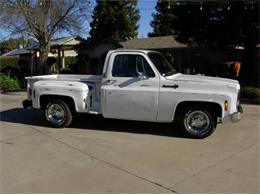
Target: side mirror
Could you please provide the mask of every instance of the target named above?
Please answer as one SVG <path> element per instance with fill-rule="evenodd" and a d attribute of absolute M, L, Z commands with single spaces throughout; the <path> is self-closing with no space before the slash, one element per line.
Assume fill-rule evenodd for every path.
<path fill-rule="evenodd" d="M 138 74 L 138 78 L 141 80 L 145 80 L 149 78 L 148 76 L 144 74 L 139 72 Z"/>

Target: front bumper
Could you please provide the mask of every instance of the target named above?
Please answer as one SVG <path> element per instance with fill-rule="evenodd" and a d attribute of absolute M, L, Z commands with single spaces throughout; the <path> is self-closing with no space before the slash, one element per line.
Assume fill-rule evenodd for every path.
<path fill-rule="evenodd" d="M 242 116 L 243 110 L 241 105 L 240 104 L 237 108 L 238 112 L 233 113 L 231 116 L 231 121 L 233 122 L 237 122 L 241 120 L 242 118 Z"/>
<path fill-rule="evenodd" d="M 236 112 L 232 114 L 231 113 L 231 118 L 230 118 L 232 122 L 237 122 L 241 120 L 242 118 L 242 113 L 240 112 Z"/>
<path fill-rule="evenodd" d="M 242 118 L 242 116 L 243 110 L 241 105 L 240 104 L 237 108 L 237 112 L 230 114 L 229 114 L 223 118 L 225 119 L 222 120 L 222 122 L 226 122 L 230 121 L 236 123 L 234 122 L 239 122 Z"/>

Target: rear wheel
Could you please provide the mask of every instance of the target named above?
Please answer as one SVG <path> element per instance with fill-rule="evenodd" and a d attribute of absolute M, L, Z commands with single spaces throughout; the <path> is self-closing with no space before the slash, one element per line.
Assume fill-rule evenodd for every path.
<path fill-rule="evenodd" d="M 187 108 L 183 110 L 181 118 L 180 125 L 183 131 L 189 136 L 195 138 L 203 138 L 207 137 L 213 133 L 216 127 L 217 121 L 217 117 L 212 114 L 211 113 L 211 112 L 206 109 L 202 107 L 197 107 L 195 108 Z"/>
<path fill-rule="evenodd" d="M 47 105 L 45 109 L 45 117 L 51 126 L 60 128 L 69 126 L 72 121 L 73 118 L 72 113 L 68 105 L 64 101 L 56 99 L 57 100 L 51 100 Z"/>

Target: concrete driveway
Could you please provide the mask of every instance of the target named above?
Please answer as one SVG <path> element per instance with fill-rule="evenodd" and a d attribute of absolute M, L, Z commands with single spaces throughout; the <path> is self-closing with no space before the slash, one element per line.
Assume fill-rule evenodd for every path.
<path fill-rule="evenodd" d="M 206 139 L 199 140 L 184 138 L 174 125 L 112 120 L 87 115 L 79 116 L 69 128 L 63 129 L 57 129 L 49 128 L 44 121 L 40 111 L 22 109 L 21 102 L 26 97 L 24 92 L 0 95 L 1 101 L 0 159 L 0 193 L 260 193 L 260 174 L 259 133 L 260 106 L 244 105 L 244 119 L 238 123 L 220 124 L 215 133 Z"/>

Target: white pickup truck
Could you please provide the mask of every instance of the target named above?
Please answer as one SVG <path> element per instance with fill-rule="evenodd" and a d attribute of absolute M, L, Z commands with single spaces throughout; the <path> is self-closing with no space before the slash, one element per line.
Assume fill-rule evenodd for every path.
<path fill-rule="evenodd" d="M 172 123 L 175 119 L 179 121 L 180 126 L 184 131 L 188 135 L 195 138 L 203 138 L 209 136 L 215 129 L 218 122 L 223 122 L 230 121 L 235 122 L 241 119 L 242 108 L 240 105 L 239 97 L 240 85 L 236 80 L 193 75 L 185 75 L 177 72 L 166 60 L 160 53 L 146 50 L 114 50 L 108 52 L 105 61 L 102 75 L 54 75 L 27 77 L 28 91 L 28 98 L 23 103 L 24 108 L 44 109 L 46 119 L 53 127 L 65 127 L 69 125 L 76 113 L 100 114 L 107 118 L 166 123 Z"/>

